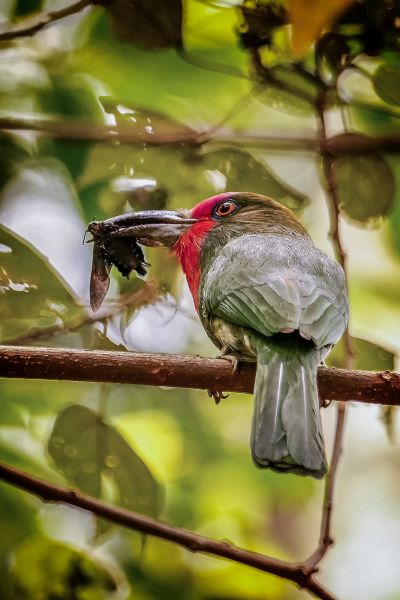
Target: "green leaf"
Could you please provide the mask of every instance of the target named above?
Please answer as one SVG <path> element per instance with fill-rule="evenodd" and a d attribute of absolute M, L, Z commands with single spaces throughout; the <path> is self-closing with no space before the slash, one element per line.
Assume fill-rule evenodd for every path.
<path fill-rule="evenodd" d="M 89 79 L 82 74 L 64 71 L 49 73 L 51 86 L 41 90 L 36 94 L 43 112 L 47 115 L 52 114 L 60 118 L 80 120 L 83 128 L 88 127 L 94 122 L 102 122 L 103 114 L 99 105 L 96 94 Z M 50 154 L 54 157 L 59 158 L 68 168 L 73 178 L 79 176 L 85 165 L 87 154 L 91 146 L 89 142 L 68 140 L 45 140 L 41 141 L 40 148 L 42 154 Z"/>
<path fill-rule="evenodd" d="M 354 369 L 359 370 L 381 371 L 394 369 L 394 354 L 381 346 L 364 339 L 352 336 L 351 338 L 355 354 Z M 345 354 L 345 348 L 344 339 L 342 338 L 339 343 L 335 345 L 328 357 L 327 361 L 328 365 L 340 368 L 344 366 Z"/>
<path fill-rule="evenodd" d="M 393 64 L 385 64 L 378 67 L 376 71 L 374 72 L 372 80 L 374 89 L 377 95 L 383 100 L 389 104 L 397 106 L 400 106 L 400 66 Z"/>
<path fill-rule="evenodd" d="M 301 117 L 309 117 L 313 115 L 318 95 L 318 88 L 312 81 L 291 67 L 286 67 L 278 66 L 270 69 L 271 77 L 277 81 L 275 85 L 273 81 L 267 82 L 261 92 L 256 87 L 256 98 L 261 102 L 278 111 Z"/>
<path fill-rule="evenodd" d="M 395 185 L 393 173 L 385 158 L 377 153 L 345 155 L 335 157 L 335 178 L 341 211 L 352 220 L 367 225 L 373 224 L 381 217 L 388 215 L 394 204 Z M 343 134 L 335 138 L 348 137 L 367 138 L 358 134 Z"/>
<path fill-rule="evenodd" d="M 38 12 L 42 9 L 43 0 L 16 0 L 14 11 L 14 17 L 25 17 L 33 13 Z"/>
<path fill-rule="evenodd" d="M 121 40 L 138 46 L 148 50 L 157 50 L 169 48 L 182 48 L 182 4 L 181 0 L 114 0 L 110 2 L 102 0 L 98 4 L 103 4 L 111 16 L 115 33 Z"/>
<path fill-rule="evenodd" d="M 251 191 L 271 196 L 292 208 L 300 208 L 307 204 L 307 198 L 279 179 L 257 156 L 243 150 L 228 147 L 204 153 L 190 150 L 171 149 L 167 152 L 159 148 L 133 149 L 129 147 L 97 145 L 92 152 L 86 169 L 79 183 L 80 188 L 98 189 L 102 193 L 97 198 L 98 205 L 109 217 L 124 209 L 127 198 L 131 203 L 132 209 L 143 209 L 143 200 L 138 193 L 128 196 L 115 193 L 114 182 L 118 182 L 120 177 L 130 178 L 129 172 L 135 173 L 131 178 L 132 184 L 141 180 L 152 180 L 154 185 L 154 193 L 162 191 L 162 197 L 168 196 L 170 208 L 191 207 L 201 199 L 225 191 Z M 105 189 L 100 185 L 96 188 L 95 184 L 103 181 L 105 171 L 111 174 L 110 188 Z M 156 196 L 148 199 L 155 202 Z"/>
<path fill-rule="evenodd" d="M 2 189 L 7 182 L 15 173 L 25 159 L 29 157 L 29 154 L 26 148 L 21 141 L 21 140 L 16 137 L 4 133 L 0 133 L 0 152 L 1 156 L 0 167 L 0 189 Z"/>
<path fill-rule="evenodd" d="M 45 328 L 60 323 L 60 319 L 67 320 L 80 313 L 82 309 L 76 306 L 74 299 L 68 290 L 64 282 L 50 265 L 47 259 L 39 254 L 31 245 L 3 226 L 0 226 L 1 262 L 2 267 L 0 271 L 0 340 L 5 341 L 27 333 L 33 328 Z"/>
<path fill-rule="evenodd" d="M 193 136 L 196 134 L 195 130 L 183 123 L 165 113 L 153 110 L 146 109 L 128 101 L 117 100 L 109 96 L 100 96 L 99 100 L 105 112 L 114 116 L 117 124 L 129 130 L 149 135 L 154 134 L 163 135 L 170 134 Z"/>
<path fill-rule="evenodd" d="M 225 186 L 224 191 L 250 191 L 269 196 L 292 208 L 299 208 L 306 205 L 307 201 L 306 197 L 296 191 L 287 184 L 282 181 L 264 164 L 245 151 L 232 148 L 225 148 L 204 154 L 201 165 L 210 175 L 214 172 L 221 174 L 225 179 Z"/>
<path fill-rule="evenodd" d="M 38 600 L 44 600 L 60 598 L 89 599 L 105 600 L 110 597 L 108 593 L 117 591 L 117 584 L 110 570 L 105 568 L 105 564 L 95 560 L 92 553 L 89 557 L 84 553 L 59 542 L 51 541 L 43 537 L 38 536 L 28 539 L 18 547 L 14 555 L 11 569 L 14 597 L 23 600 L 33 599 Z"/>
<path fill-rule="evenodd" d="M 3 483 L 3 481 L 0 486 L 0 513 L 2 516 L 7 515 L 7 518 L 2 518 L 1 523 L 0 550 L 0 564 L 6 555 L 7 551 L 34 533 L 37 527 L 34 520 L 35 508 L 31 503 L 28 497 L 21 491 Z M 2 460 L 6 460 L 6 458 L 1 448 L 1 454 Z"/>
<path fill-rule="evenodd" d="M 84 492 L 97 497 L 106 497 L 121 506 L 155 516 L 160 511 L 160 487 L 144 462 L 114 428 L 106 423 L 92 411 L 85 407 L 75 405 L 65 408 L 57 417 L 48 444 L 48 451 L 56 466 L 68 480 Z"/>

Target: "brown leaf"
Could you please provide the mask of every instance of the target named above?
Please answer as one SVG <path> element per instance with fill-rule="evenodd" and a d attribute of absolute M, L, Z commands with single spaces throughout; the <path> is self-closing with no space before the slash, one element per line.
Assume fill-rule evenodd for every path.
<path fill-rule="evenodd" d="M 292 46 L 293 52 L 297 55 L 303 54 L 308 48 L 319 36 L 323 30 L 329 29 L 343 11 L 355 1 L 353 0 L 288 0 L 287 6 L 292 27 Z"/>

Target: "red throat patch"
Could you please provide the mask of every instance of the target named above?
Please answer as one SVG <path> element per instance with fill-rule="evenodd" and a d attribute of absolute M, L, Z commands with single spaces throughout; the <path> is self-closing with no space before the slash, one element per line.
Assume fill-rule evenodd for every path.
<path fill-rule="evenodd" d="M 209 230 L 216 225 L 215 221 L 207 219 L 194 224 L 184 233 L 179 237 L 172 250 L 176 255 L 186 276 L 187 281 L 195 304 L 196 310 L 198 310 L 198 293 L 199 289 L 201 272 L 200 263 L 200 255 L 203 242 L 206 237 Z"/>

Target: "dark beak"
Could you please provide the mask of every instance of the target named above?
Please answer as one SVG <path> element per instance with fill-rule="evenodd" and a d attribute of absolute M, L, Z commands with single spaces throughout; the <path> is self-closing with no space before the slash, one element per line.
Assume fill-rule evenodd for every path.
<path fill-rule="evenodd" d="M 154 211 L 131 212 L 103 221 L 92 221 L 88 227 L 88 231 L 92 234 L 94 238 L 108 236 L 113 238 L 122 237 L 130 237 L 135 238 L 137 242 L 149 246 L 163 246 L 169 248 L 173 246 L 182 233 L 198 220 L 189 217 L 189 212 L 159 211 Z"/>

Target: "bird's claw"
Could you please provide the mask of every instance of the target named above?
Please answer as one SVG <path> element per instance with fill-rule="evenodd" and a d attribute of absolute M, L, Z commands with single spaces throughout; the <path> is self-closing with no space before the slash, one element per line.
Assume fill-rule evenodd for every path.
<path fill-rule="evenodd" d="M 217 358 L 228 360 L 231 363 L 232 367 L 232 373 L 234 373 L 238 370 L 239 360 L 235 355 L 227 353 L 227 349 L 222 349 L 220 353 L 217 356 Z"/>
<path fill-rule="evenodd" d="M 208 395 L 209 397 L 214 399 L 215 404 L 217 405 L 222 401 L 220 400 L 224 399 L 228 398 L 229 394 L 224 394 L 223 392 L 214 390 L 207 390 Z"/>

